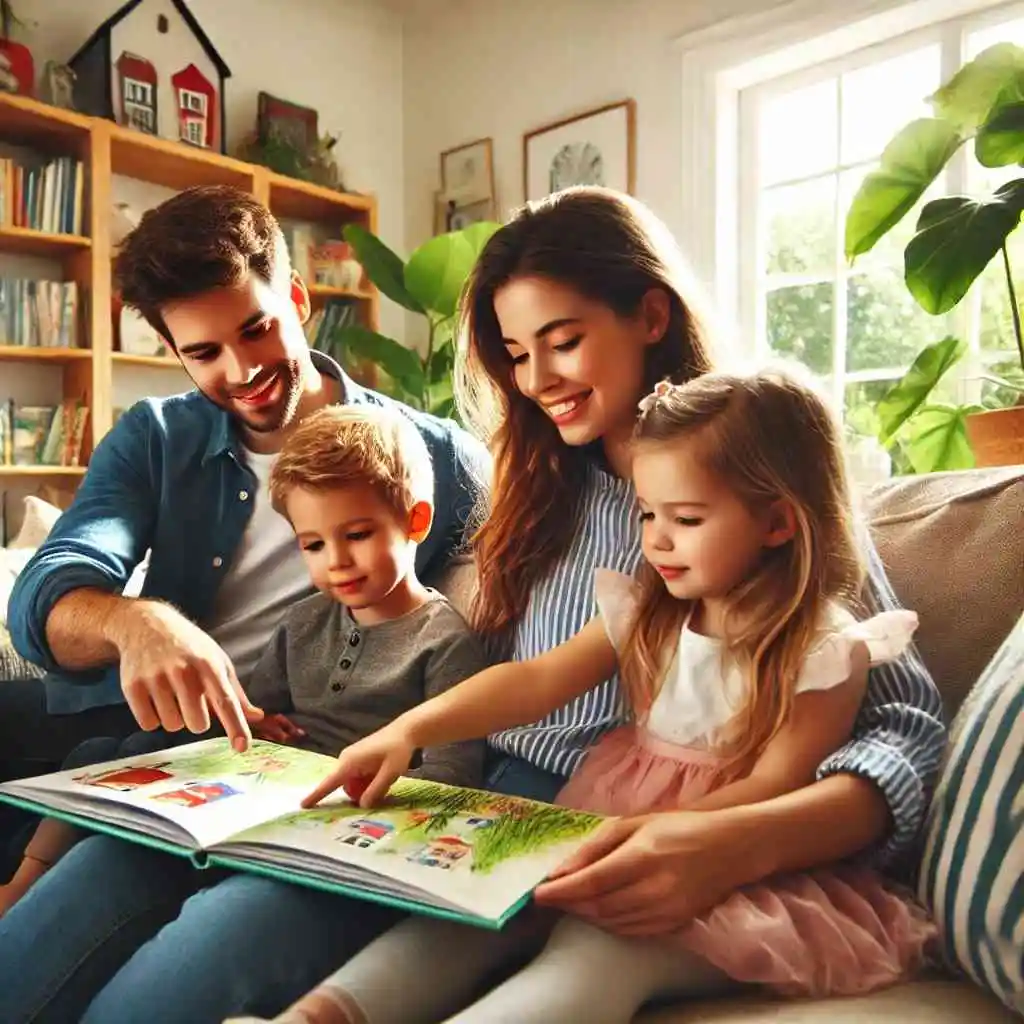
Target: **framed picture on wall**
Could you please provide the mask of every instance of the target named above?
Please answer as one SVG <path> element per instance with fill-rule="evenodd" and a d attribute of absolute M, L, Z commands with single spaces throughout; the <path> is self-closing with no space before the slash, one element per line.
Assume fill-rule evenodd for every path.
<path fill-rule="evenodd" d="M 543 126 L 526 133 L 523 138 L 524 196 L 527 201 L 536 200 L 573 185 L 602 185 L 632 195 L 635 188 L 635 131 L 636 105 L 634 100 L 628 99 L 599 107 Z"/>
<path fill-rule="evenodd" d="M 483 138 L 442 152 L 440 160 L 441 191 L 450 196 L 459 196 L 459 205 L 463 206 L 487 200 L 493 201 L 495 193 L 492 138 Z"/>
<path fill-rule="evenodd" d="M 452 196 L 442 191 L 434 193 L 434 234 L 437 235 L 464 229 L 472 224 L 484 221 L 492 221 L 496 219 L 496 206 L 492 198 L 481 199 L 474 202 L 464 202 L 461 196 Z"/>

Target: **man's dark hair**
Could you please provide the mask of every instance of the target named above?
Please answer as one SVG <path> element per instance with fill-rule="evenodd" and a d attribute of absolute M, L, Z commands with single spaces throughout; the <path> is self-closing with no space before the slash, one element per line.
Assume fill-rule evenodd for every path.
<path fill-rule="evenodd" d="M 145 213 L 137 227 L 123 239 L 114 261 L 114 284 L 124 304 L 134 309 L 170 343 L 174 344 L 160 311 L 169 303 L 194 296 L 218 287 L 238 285 L 251 271 L 270 284 L 288 264 L 287 250 L 278 222 L 265 206 L 244 190 L 229 186 L 201 186 L 185 190 Z"/>

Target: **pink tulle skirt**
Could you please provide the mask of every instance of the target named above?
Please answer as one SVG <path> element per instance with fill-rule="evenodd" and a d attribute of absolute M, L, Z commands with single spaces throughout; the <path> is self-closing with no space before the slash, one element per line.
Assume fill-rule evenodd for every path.
<path fill-rule="evenodd" d="M 739 982 L 764 985 L 786 996 L 858 995 L 905 980 L 922 966 L 935 930 L 923 910 L 872 869 L 842 863 L 830 869 L 776 877 L 765 883 L 745 887 L 677 932 L 677 941 Z M 677 809 L 710 791 L 718 760 L 713 754 L 657 740 L 631 725 L 611 732 L 595 747 L 558 796 L 558 803 L 611 816 Z"/>

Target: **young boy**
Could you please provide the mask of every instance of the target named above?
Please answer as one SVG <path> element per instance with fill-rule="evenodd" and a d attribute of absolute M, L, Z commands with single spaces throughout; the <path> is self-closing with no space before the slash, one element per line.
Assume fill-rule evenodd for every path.
<path fill-rule="evenodd" d="M 479 672 L 487 664 L 481 646 L 463 619 L 439 593 L 422 585 L 415 571 L 416 549 L 430 531 L 433 514 L 433 474 L 428 450 L 418 430 L 401 412 L 375 406 L 331 406 L 307 416 L 286 440 L 269 474 L 272 507 L 291 522 L 316 593 L 296 603 L 278 626 L 246 684 L 247 697 L 266 714 L 252 729 L 261 738 L 303 746 L 332 756 L 424 700 Z M 82 833 L 52 818 L 40 824 L 12 881 L 0 890 L 0 916 Z M 421 762 L 410 774 L 458 785 L 477 786 L 481 784 L 484 750 L 482 740 L 424 750 Z"/>

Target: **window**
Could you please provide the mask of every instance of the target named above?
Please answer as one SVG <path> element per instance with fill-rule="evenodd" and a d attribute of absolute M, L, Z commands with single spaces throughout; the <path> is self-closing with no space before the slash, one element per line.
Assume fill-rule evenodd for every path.
<path fill-rule="evenodd" d="M 154 113 L 151 107 L 125 103 L 125 111 L 129 124 L 136 129 L 151 134 L 155 134 L 155 128 Z"/>
<path fill-rule="evenodd" d="M 182 109 L 202 114 L 206 112 L 206 98 L 203 94 L 192 91 L 182 89 L 180 92 L 180 104 Z"/>
<path fill-rule="evenodd" d="M 124 97 L 127 102 L 146 105 L 152 105 L 151 90 L 151 84 L 130 79 L 126 79 L 124 83 Z"/>
<path fill-rule="evenodd" d="M 931 113 L 926 98 L 965 61 L 996 41 L 1024 42 L 1024 15 L 1019 6 L 943 22 L 807 69 L 742 88 L 738 98 L 738 296 L 744 332 L 762 354 L 771 351 L 801 360 L 826 381 L 851 430 L 873 433 L 872 406 L 898 376 L 903 374 L 922 346 L 952 333 L 967 340 L 971 355 L 952 389 L 980 394 L 983 371 L 1013 366 L 1014 345 L 1002 261 L 993 262 L 963 303 L 944 317 L 931 317 L 916 304 L 903 282 L 903 250 L 915 230 L 916 210 L 851 267 L 844 258 L 845 214 L 864 175 L 876 167 L 884 145 L 908 120 Z M 990 173 L 976 166 L 970 146 L 964 147 L 921 202 L 950 191 L 986 193 L 1020 171 L 1013 167 Z M 1017 277 L 1024 283 L 1024 232 L 1011 238 L 1011 260 Z"/>
<path fill-rule="evenodd" d="M 194 145 L 200 146 L 205 145 L 205 126 L 202 121 L 194 119 L 188 119 L 183 126 L 183 136 L 184 140 Z"/>

